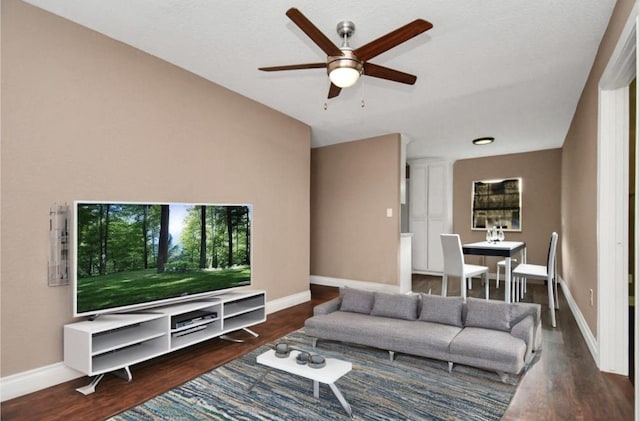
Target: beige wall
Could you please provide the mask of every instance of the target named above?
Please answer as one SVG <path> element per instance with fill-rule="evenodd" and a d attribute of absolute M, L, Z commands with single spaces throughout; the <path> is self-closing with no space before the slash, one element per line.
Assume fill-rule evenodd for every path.
<path fill-rule="evenodd" d="M 471 206 L 472 182 L 479 180 L 522 177 L 522 232 L 506 232 L 506 240 L 523 241 L 527 244 L 527 262 L 537 264 L 546 264 L 550 236 L 553 231 L 560 233 L 560 190 L 560 177 L 562 161 L 562 154 L 560 148 L 527 153 L 505 155 L 474 159 L 459 160 L 454 163 L 453 206 L 453 218 L 454 232 L 459 233 L 463 242 L 484 241 L 486 231 L 471 231 Z M 486 260 L 490 267 L 490 272 L 495 272 L 495 260 Z M 473 257 L 467 257 L 469 262 L 473 261 Z M 564 238 L 560 237 L 560 243 Z"/>
<path fill-rule="evenodd" d="M 579 102 L 563 147 L 562 188 L 562 227 L 561 238 L 565 238 L 561 244 L 565 269 L 563 275 L 565 281 L 593 334 L 597 337 L 597 238 L 596 234 L 597 136 L 598 108 L 598 83 L 607 64 L 630 12 L 635 2 L 631 0 L 618 0 L 607 29 L 601 43 L 591 71 Z M 589 289 L 594 290 L 594 307 L 589 304 Z"/>
<path fill-rule="evenodd" d="M 311 275 L 395 285 L 399 285 L 398 274 L 400 175 L 399 169 L 400 135 L 394 134 L 313 149 L 311 155 L 311 210 Z M 386 216 L 387 207 L 392 209 L 392 218 Z"/>
<path fill-rule="evenodd" d="M 310 127 L 149 55 L 16 0 L 2 0 L 2 69 L 1 230 L 2 234 L 1 307 L 2 377 L 62 361 L 62 325 L 72 320 L 72 287 L 47 287 L 47 261 L 49 252 L 48 215 L 50 206 L 79 200 L 233 202 L 254 204 L 253 259 L 254 287 L 266 290 L 269 301 L 309 290 L 309 209 Z"/>

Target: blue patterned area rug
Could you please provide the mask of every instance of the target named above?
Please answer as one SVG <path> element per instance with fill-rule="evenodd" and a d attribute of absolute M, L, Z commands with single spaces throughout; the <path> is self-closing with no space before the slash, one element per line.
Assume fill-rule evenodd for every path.
<path fill-rule="evenodd" d="M 507 384 L 500 382 L 497 374 L 459 365 L 449 374 L 446 362 L 398 354 L 393 362 L 388 360 L 388 352 L 334 342 L 319 341 L 318 348 L 313 350 L 309 339 L 302 330 L 291 333 L 281 340 L 297 348 L 352 362 L 354 369 L 335 383 L 351 406 L 354 420 L 499 420 L 506 410 L 519 382 L 519 377 L 509 378 Z M 113 421 L 170 420 L 318 420 L 350 419 L 328 385 L 320 384 L 320 399 L 314 398 L 312 381 L 287 373 L 273 370 L 249 392 L 248 389 L 267 369 L 256 363 L 256 357 L 270 347 L 264 346 L 112 418 Z"/>

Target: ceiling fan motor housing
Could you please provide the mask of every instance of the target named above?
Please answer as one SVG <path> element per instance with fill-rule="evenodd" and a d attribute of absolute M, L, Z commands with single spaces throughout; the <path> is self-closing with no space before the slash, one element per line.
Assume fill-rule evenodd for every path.
<path fill-rule="evenodd" d="M 354 55 L 352 49 L 342 48 L 343 56 L 329 56 L 327 64 L 327 74 L 331 74 L 332 71 L 339 68 L 349 68 L 357 70 L 359 74 L 362 74 L 363 68 L 363 62 Z"/>

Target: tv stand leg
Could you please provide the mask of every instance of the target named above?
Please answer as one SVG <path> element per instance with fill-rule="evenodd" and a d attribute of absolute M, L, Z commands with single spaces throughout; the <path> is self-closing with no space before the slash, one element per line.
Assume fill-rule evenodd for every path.
<path fill-rule="evenodd" d="M 97 386 L 104 377 L 104 373 L 94 377 L 88 385 L 76 389 L 76 390 L 86 396 L 95 392 Z M 133 379 L 129 368 L 128 366 L 111 372 L 111 373 L 129 382 Z"/>
<path fill-rule="evenodd" d="M 226 334 L 219 337 L 221 339 L 232 342 L 239 343 L 243 343 L 247 340 L 243 339 L 234 338 Z M 256 339 L 260 335 L 251 330 L 247 328 L 243 328 L 239 330 L 244 331 Z"/>
<path fill-rule="evenodd" d="M 77 388 L 76 390 L 86 396 L 95 392 L 95 389 L 99 382 L 103 379 L 104 375 L 105 374 L 101 374 L 99 375 L 94 377 L 91 382 L 87 385 L 83 387 Z"/>
<path fill-rule="evenodd" d="M 127 366 L 112 372 L 112 374 L 129 382 L 132 380 L 132 375 L 128 366 Z"/>
<path fill-rule="evenodd" d="M 242 328 L 242 330 L 243 330 L 254 337 L 259 337 L 259 334 L 258 334 L 251 330 L 247 328 Z"/>

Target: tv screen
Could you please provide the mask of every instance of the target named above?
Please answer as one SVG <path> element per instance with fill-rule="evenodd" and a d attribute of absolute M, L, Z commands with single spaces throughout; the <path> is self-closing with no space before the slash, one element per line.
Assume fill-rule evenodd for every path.
<path fill-rule="evenodd" d="M 251 239 L 252 207 L 248 205 L 161 203 L 127 203 L 78 201 L 74 203 L 75 245 L 74 315 L 81 316 L 135 309 L 196 297 L 201 297 L 221 290 L 251 285 Z"/>

